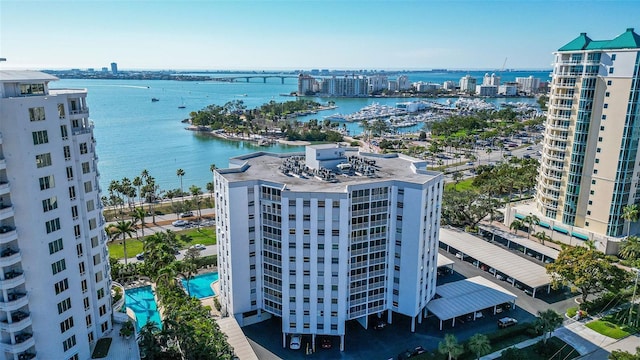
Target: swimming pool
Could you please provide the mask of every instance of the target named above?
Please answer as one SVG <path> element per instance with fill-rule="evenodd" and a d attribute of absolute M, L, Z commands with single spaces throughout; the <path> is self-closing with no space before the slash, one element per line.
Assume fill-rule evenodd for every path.
<path fill-rule="evenodd" d="M 159 312 L 158 313 L 157 305 L 151 285 L 125 290 L 125 294 L 126 298 L 125 302 L 125 306 L 131 309 L 135 313 L 136 317 L 137 328 L 138 330 L 149 321 L 153 321 L 157 324 L 159 328 L 162 328 L 162 324 Z"/>
<path fill-rule="evenodd" d="M 201 274 L 190 279 L 189 284 L 190 295 L 200 299 L 210 297 L 215 295 L 211 287 L 212 283 L 218 280 L 218 272 L 213 272 L 211 273 Z M 188 286 L 186 280 L 182 279 L 182 283 L 185 288 Z"/>

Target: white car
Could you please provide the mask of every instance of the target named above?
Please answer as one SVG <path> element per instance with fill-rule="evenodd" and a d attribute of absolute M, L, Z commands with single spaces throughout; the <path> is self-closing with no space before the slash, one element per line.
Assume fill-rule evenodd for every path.
<path fill-rule="evenodd" d="M 178 227 L 183 227 L 189 224 L 188 223 L 188 222 L 184 220 L 177 220 L 173 222 L 172 225 Z"/>
<path fill-rule="evenodd" d="M 198 250 L 205 250 L 206 248 L 207 247 L 202 244 L 196 244 L 191 247 Z"/>
<path fill-rule="evenodd" d="M 296 350 L 300 349 L 301 345 L 301 336 L 299 335 L 292 335 L 290 341 L 290 349 L 295 350 Z"/>

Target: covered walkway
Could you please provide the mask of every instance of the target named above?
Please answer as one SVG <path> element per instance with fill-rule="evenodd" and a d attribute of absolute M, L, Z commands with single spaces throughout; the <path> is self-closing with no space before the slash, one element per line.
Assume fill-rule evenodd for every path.
<path fill-rule="evenodd" d="M 544 267 L 475 236 L 459 230 L 450 228 L 440 228 L 440 247 L 451 253 L 489 272 L 501 280 L 506 280 L 514 286 L 526 287 L 525 292 L 529 291 L 534 298 L 538 288 L 546 287 L 548 292 L 550 291 L 550 277 L 546 272 Z"/>
<path fill-rule="evenodd" d="M 456 318 L 468 314 L 472 314 L 475 321 L 477 312 L 491 308 L 495 316 L 500 305 L 507 303 L 512 303 L 515 309 L 516 295 L 486 279 L 479 276 L 468 279 L 457 281 L 436 287 L 436 295 L 440 297 L 431 301 L 427 305 L 427 310 L 436 316 L 440 321 L 440 331 L 443 326 L 443 321 L 452 320 L 452 326 L 455 326 Z"/>
<path fill-rule="evenodd" d="M 530 256 L 535 257 L 544 262 L 547 263 L 555 261 L 560 251 L 541 244 L 535 238 L 529 239 L 519 236 L 503 230 L 494 226 L 479 225 L 481 235 L 485 238 L 500 242 L 502 244 L 511 249 L 517 249 Z"/>

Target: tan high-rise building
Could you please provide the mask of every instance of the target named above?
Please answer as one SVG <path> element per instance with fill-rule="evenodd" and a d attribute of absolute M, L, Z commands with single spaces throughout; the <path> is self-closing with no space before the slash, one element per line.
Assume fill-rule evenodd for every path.
<path fill-rule="evenodd" d="M 638 143 L 640 136 L 640 37 L 631 28 L 612 40 L 591 40 L 585 32 L 555 52 L 549 103 L 536 196 L 535 211 L 541 220 L 540 226 L 557 239 L 567 237 L 569 241 L 592 240 L 596 243 L 597 248 L 608 253 L 617 252 L 618 242 L 627 233 L 626 222 L 622 217 L 623 207 L 640 202 L 640 158 Z M 517 209 L 508 215 L 506 221 L 528 215 Z"/>

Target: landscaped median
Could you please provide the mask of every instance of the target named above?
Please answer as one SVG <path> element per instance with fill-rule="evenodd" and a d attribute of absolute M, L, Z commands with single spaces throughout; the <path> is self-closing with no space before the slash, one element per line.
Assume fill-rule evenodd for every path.
<path fill-rule="evenodd" d="M 610 314 L 600 319 L 592 321 L 586 324 L 587 327 L 601 334 L 614 339 L 621 339 L 639 331 L 640 329 L 628 325 L 629 323 L 629 309 L 624 309 L 614 313 Z M 635 309 L 631 313 L 631 319 L 635 319 L 637 315 Z"/>
<path fill-rule="evenodd" d="M 174 232 L 179 236 L 184 235 L 191 238 L 191 242 L 183 246 L 187 248 L 192 244 L 215 245 L 216 243 L 215 227 L 201 227 L 203 228 L 178 231 Z M 126 240 L 127 250 L 127 256 L 130 258 L 135 256 L 135 255 L 143 252 L 143 236 L 139 239 L 135 239 L 131 238 Z M 124 251 L 122 243 L 122 240 L 116 240 L 108 244 L 110 257 L 118 259 L 124 258 Z"/>

